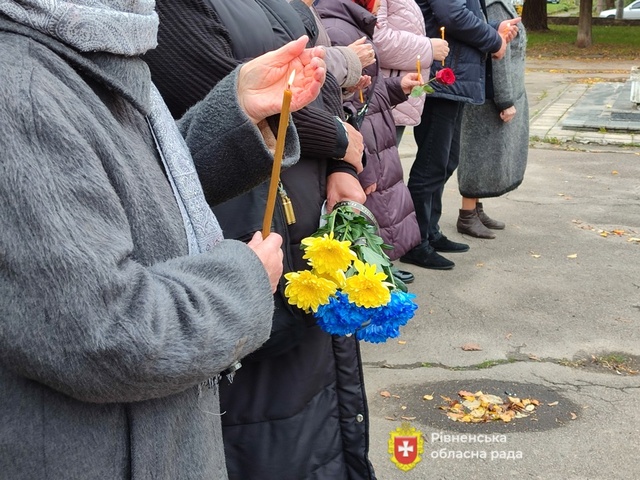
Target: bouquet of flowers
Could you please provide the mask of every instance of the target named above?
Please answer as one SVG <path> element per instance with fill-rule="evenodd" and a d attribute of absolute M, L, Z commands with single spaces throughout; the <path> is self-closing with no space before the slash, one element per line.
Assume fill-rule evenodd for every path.
<path fill-rule="evenodd" d="M 445 85 L 451 85 L 455 82 L 456 78 L 454 73 L 451 68 L 446 67 L 436 72 L 436 76 L 428 80 L 429 81 L 422 85 L 414 87 L 411 92 L 411 97 L 418 97 L 424 94 L 430 94 L 435 92 L 434 88 L 429 84 L 434 81 L 438 83 Z"/>
<path fill-rule="evenodd" d="M 415 295 L 408 293 L 405 286 L 392 276 L 390 260 L 383 250 L 389 248 L 377 234 L 377 227 L 348 205 L 337 204 L 331 213 L 322 217 L 327 222 L 310 237 L 303 239 L 301 248 L 305 251 L 303 258 L 307 260 L 312 270 L 287 273 L 285 293 L 289 303 L 314 314 L 319 326 L 328 333 L 338 335 L 355 335 L 360 340 L 378 343 L 400 336 L 399 327 L 404 325 L 414 316 L 417 306 L 413 301 Z"/>

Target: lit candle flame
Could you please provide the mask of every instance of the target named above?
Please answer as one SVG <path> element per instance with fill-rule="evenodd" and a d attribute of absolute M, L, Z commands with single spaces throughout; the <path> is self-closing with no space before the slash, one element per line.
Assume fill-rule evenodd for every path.
<path fill-rule="evenodd" d="M 289 78 L 287 86 L 287 89 L 290 89 L 295 79 L 296 72 L 293 70 Z"/>

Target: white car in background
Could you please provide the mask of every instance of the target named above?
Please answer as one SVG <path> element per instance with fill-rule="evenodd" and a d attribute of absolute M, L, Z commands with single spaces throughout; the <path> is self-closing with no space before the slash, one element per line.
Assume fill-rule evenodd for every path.
<path fill-rule="evenodd" d="M 623 19 L 627 20 L 630 19 L 640 19 L 640 0 L 636 0 L 638 1 L 633 2 L 623 9 Z M 616 13 L 616 9 L 603 10 L 599 15 L 600 18 L 615 18 Z"/>

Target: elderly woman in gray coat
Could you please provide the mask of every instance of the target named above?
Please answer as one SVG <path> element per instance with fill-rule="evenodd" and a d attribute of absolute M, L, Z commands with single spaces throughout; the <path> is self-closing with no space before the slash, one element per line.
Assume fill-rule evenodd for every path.
<path fill-rule="evenodd" d="M 499 196 L 517 188 L 523 180 L 527 161 L 529 137 L 529 112 L 524 80 L 526 36 L 523 24 L 519 23 L 517 36 L 510 43 L 502 60 L 492 62 L 492 78 L 487 78 L 487 101 L 482 105 L 468 105 L 464 111 L 462 125 L 460 163 L 458 169 L 459 192 L 463 197 L 457 225 L 458 232 L 478 238 L 493 239 L 495 235 L 492 230 L 505 229 L 505 224 L 489 217 L 484 211 L 480 199 Z M 487 0 L 488 22 L 497 23 L 518 17 L 510 0 Z"/>
<path fill-rule="evenodd" d="M 218 202 L 253 186 L 269 177 L 273 157 L 266 117 L 279 112 L 283 88 L 291 70 L 297 70 L 291 108 L 299 108 L 318 94 L 324 75 L 322 52 L 305 50 L 306 37 L 237 68 L 176 125 L 150 79 L 149 69 L 138 55 L 155 46 L 158 22 L 153 0 L 0 0 L 0 305 L 0 477 L 13 480 L 225 479 L 226 475 L 222 443 L 217 382 L 220 373 L 268 339 L 273 311 L 273 291 L 282 271 L 281 238 L 274 233 L 263 240 L 258 232 L 250 244 L 223 239 L 220 227 L 206 203 L 190 156 L 214 159 L 212 177 L 218 178 Z M 299 151 L 295 129 L 291 126 L 285 151 L 286 164 L 296 161 Z"/>

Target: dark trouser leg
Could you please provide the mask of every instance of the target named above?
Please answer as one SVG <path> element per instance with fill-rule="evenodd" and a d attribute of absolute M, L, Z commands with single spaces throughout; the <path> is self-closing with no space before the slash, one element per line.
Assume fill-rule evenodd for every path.
<path fill-rule="evenodd" d="M 396 144 L 399 148 L 405 129 L 406 129 L 406 126 L 402 125 L 400 126 L 396 126 Z"/>
<path fill-rule="evenodd" d="M 441 236 L 438 223 L 440 219 L 442 210 L 442 196 L 445 184 L 457 167 L 459 160 L 459 145 L 463 103 L 444 99 L 427 97 L 420 124 L 413 129 L 418 149 L 416 157 L 411 169 L 408 185 L 414 204 L 423 243 L 438 240 Z"/>

